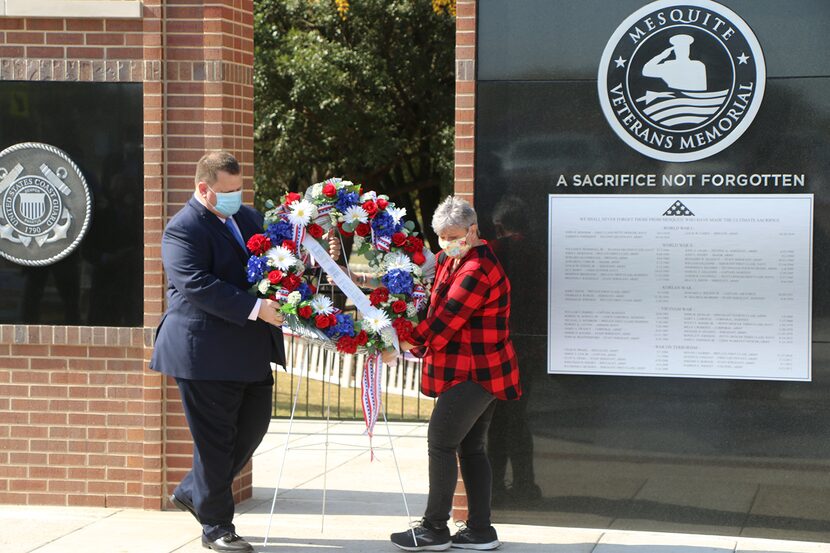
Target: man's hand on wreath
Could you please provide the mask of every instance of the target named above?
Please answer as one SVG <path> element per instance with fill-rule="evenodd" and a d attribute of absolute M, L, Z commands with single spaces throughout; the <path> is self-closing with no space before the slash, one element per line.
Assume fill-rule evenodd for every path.
<path fill-rule="evenodd" d="M 407 352 L 414 348 L 415 346 L 411 343 L 405 340 L 401 340 L 399 343 L 400 350 L 404 352 Z"/>
<path fill-rule="evenodd" d="M 269 324 L 280 327 L 284 322 L 284 317 L 283 313 L 279 311 L 281 306 L 278 302 L 268 299 L 263 299 L 261 303 L 258 318 Z"/>
<path fill-rule="evenodd" d="M 394 349 L 390 349 L 382 351 L 382 361 L 388 365 L 392 365 L 395 364 L 398 357 L 398 352 Z"/>

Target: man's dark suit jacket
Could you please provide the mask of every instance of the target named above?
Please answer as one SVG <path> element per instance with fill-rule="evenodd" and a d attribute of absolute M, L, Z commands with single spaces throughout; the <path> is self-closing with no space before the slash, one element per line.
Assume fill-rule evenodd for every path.
<path fill-rule="evenodd" d="M 192 197 L 181 211 L 172 218 L 165 229 L 162 240 L 162 259 L 168 282 L 168 307 L 158 327 L 150 368 L 164 374 L 183 379 L 257 382 L 268 378 L 271 370 L 270 361 L 285 366 L 283 338 L 280 330 L 260 320 L 248 320 L 257 299 L 249 293 L 245 269 L 248 255 L 221 220 Z M 246 242 L 254 234 L 262 231 L 263 217 L 252 208 L 243 206 L 234 218 Z"/>

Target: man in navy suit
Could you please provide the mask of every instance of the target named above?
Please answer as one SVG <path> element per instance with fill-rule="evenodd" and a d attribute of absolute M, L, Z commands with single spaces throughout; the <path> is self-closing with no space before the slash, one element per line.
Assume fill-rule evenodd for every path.
<path fill-rule="evenodd" d="M 169 498 L 178 508 L 189 511 L 203 525 L 202 546 L 216 551 L 235 552 L 254 551 L 249 543 L 237 535 L 233 524 L 234 504 L 231 486 L 234 478 L 247 462 L 267 431 L 272 413 L 272 362 L 285 365 L 285 357 L 282 333 L 278 327 L 284 322 L 275 302 L 257 299 L 247 291 L 249 287 L 244 269 L 249 255 L 245 246 L 248 238 L 262 230 L 263 217 L 252 208 L 240 205 L 243 182 L 238 161 L 230 153 L 214 152 L 206 155 L 198 162 L 194 195 L 166 226 L 162 240 L 162 259 L 168 282 L 167 309 L 158 328 L 150 368 L 176 379 L 194 444 L 193 467 Z"/>

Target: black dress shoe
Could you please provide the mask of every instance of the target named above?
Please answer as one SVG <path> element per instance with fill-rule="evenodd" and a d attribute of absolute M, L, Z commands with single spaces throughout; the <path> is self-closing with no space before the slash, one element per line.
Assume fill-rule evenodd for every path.
<path fill-rule="evenodd" d="M 200 519 L 197 513 L 193 504 L 188 500 L 179 498 L 175 494 L 171 494 L 169 498 L 170 502 L 180 510 L 185 512 L 189 512 L 197 521 L 201 523 Z"/>
<path fill-rule="evenodd" d="M 236 534 L 231 532 L 215 540 L 211 541 L 203 535 L 201 542 L 203 547 L 209 549 L 222 552 L 249 553 L 254 551 L 252 546 L 242 538 Z"/>

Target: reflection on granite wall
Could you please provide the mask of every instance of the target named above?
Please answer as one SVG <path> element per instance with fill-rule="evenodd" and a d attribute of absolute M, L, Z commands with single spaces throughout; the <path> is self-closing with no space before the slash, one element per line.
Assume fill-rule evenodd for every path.
<path fill-rule="evenodd" d="M 521 430 L 520 418 L 527 421 L 531 434 L 522 440 L 520 431 L 495 431 L 490 451 L 503 457 L 495 462 L 495 520 L 559 525 L 708 533 L 830 541 L 830 286 L 830 90 L 830 74 L 824 30 L 830 26 L 830 3 L 805 0 L 784 3 L 772 1 L 723 1 L 753 27 L 767 57 L 768 77 L 764 101 L 754 122 L 735 144 L 718 154 L 694 163 L 663 163 L 638 154 L 616 136 L 602 115 L 597 95 L 596 71 L 604 45 L 619 22 L 647 1 L 564 0 L 515 2 L 480 0 L 479 9 L 475 200 L 484 237 L 495 239 L 514 281 L 512 332 L 519 347 L 522 376 L 530 392 L 525 403 L 505 411 L 501 425 Z M 813 296 L 813 382 L 807 383 L 547 375 L 547 194 L 606 194 L 669 193 L 758 194 L 814 193 L 815 197 Z M 556 187 L 559 175 L 594 174 L 804 173 L 806 187 L 657 188 Z"/>
<path fill-rule="evenodd" d="M 142 325 L 143 309 L 143 119 L 142 85 L 133 83 L 85 83 L 0 81 L 0 150 L 21 142 L 44 142 L 64 150 L 83 172 L 93 198 L 92 225 L 77 250 L 57 263 L 43 267 L 23 267 L 0 257 L 0 323 L 51 324 L 134 327 Z"/>

